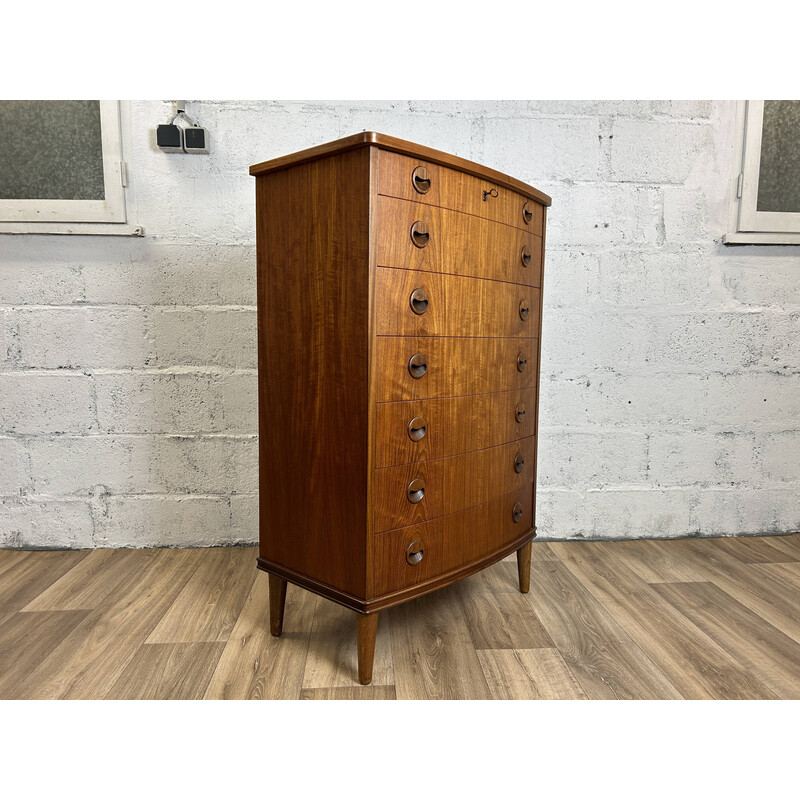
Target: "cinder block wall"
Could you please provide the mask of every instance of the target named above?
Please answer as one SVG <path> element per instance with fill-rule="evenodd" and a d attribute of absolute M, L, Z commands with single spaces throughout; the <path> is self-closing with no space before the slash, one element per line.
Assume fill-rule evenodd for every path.
<path fill-rule="evenodd" d="M 212 132 L 210 156 L 167 155 L 154 148 L 153 129 L 173 114 L 171 103 L 131 103 L 133 150 L 128 163 L 137 205 L 132 215 L 145 229 L 145 238 L 70 236 L 0 236 L 0 540 L 4 547 L 202 545 L 254 542 L 257 537 L 257 486 L 254 183 L 248 165 L 365 129 L 400 136 L 489 165 L 535 185 L 554 197 L 548 227 L 543 338 L 538 526 L 541 538 L 666 537 L 800 530 L 800 247 L 723 247 L 734 139 L 733 102 L 193 102 L 187 110 Z"/>

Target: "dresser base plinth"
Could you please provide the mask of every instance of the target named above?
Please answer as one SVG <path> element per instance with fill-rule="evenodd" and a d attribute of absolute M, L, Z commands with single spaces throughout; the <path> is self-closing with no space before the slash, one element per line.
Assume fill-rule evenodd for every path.
<path fill-rule="evenodd" d="M 521 537 L 483 559 L 422 584 L 415 585 L 398 592 L 369 600 L 364 600 L 340 591 L 335 588 L 260 557 L 257 562 L 258 568 L 269 573 L 270 614 L 270 631 L 276 637 L 282 632 L 287 583 L 291 583 L 340 604 L 357 612 L 358 680 L 364 685 L 371 683 L 379 610 L 393 606 L 443 587 L 477 572 L 503 559 L 516 551 L 519 571 L 520 591 L 525 592 L 529 591 L 532 540 L 535 536 L 535 529 L 530 529 Z"/>
<path fill-rule="evenodd" d="M 398 591 L 367 600 L 342 591 L 334 587 L 260 556 L 256 559 L 258 568 L 264 571 L 363 614 L 368 614 L 400 604 L 416 597 L 444 587 L 456 581 L 469 576 L 503 559 L 521 549 L 536 537 L 535 528 L 531 528 L 526 533 L 480 560 L 438 576 L 426 582 L 412 585 Z"/>

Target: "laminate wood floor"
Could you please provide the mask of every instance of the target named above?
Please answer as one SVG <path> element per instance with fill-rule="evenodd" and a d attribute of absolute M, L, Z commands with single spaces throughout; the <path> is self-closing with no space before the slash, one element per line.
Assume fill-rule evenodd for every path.
<path fill-rule="evenodd" d="M 291 585 L 287 594 L 284 631 L 279 639 L 268 634 L 268 576 L 256 569 L 256 548 L 59 551 L 28 552 L 0 550 L 0 699 L 681 699 L 800 699 L 800 534 L 780 537 L 609 542 L 533 542 L 531 593 L 519 594 L 514 557 L 458 583 L 380 614 L 372 686 L 357 685 L 355 613 Z"/>

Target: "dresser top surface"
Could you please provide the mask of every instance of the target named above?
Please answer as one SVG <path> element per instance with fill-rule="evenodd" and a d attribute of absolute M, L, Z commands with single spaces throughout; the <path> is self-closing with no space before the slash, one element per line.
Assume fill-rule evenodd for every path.
<path fill-rule="evenodd" d="M 249 171 L 251 175 L 258 176 L 271 172 L 362 147 L 373 146 L 441 165 L 467 173 L 522 194 L 546 206 L 551 206 L 551 198 L 539 190 L 512 177 L 493 169 L 451 154 L 384 134 L 370 131 L 366 131 L 251 166 Z"/>

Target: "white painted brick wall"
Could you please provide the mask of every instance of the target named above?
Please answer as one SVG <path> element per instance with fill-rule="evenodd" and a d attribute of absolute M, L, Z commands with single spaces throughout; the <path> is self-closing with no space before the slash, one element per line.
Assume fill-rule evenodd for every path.
<path fill-rule="evenodd" d="M 210 156 L 166 155 L 154 147 L 154 128 L 174 113 L 163 101 L 131 103 L 133 149 L 129 161 L 135 216 L 146 237 L 2 236 L 0 243 L 0 545 L 11 547 L 205 545 L 256 542 L 258 521 L 254 183 L 248 165 L 362 130 L 377 130 L 445 150 L 507 172 L 549 193 L 542 369 L 538 525 L 541 538 L 661 537 L 791 531 L 800 529 L 800 247 L 723 247 L 733 146 L 734 103 L 703 101 L 298 101 L 190 102 L 189 112 L 211 130 Z"/>

